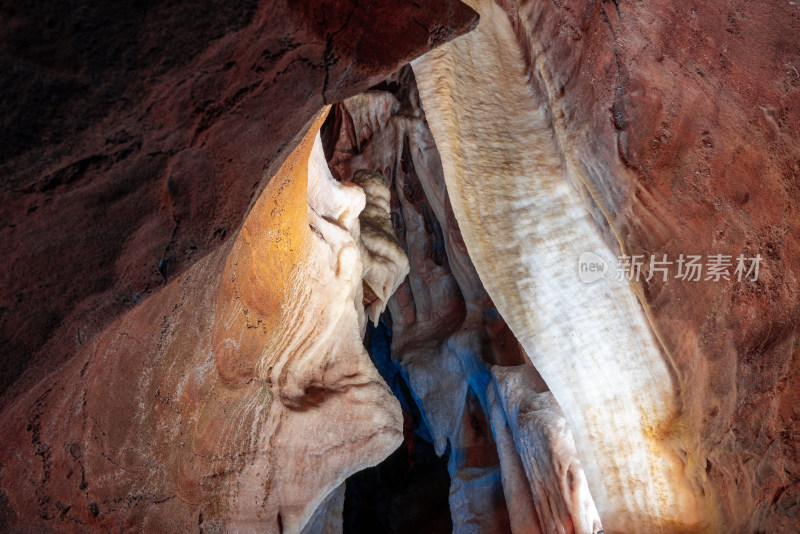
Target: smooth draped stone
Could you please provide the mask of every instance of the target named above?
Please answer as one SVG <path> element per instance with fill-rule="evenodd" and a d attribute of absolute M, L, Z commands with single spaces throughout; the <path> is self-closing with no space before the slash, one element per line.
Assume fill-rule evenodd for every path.
<path fill-rule="evenodd" d="M 437 455 L 447 454 L 452 484 L 449 500 L 454 532 L 509 532 L 508 518 L 500 476 L 497 450 L 492 437 L 485 393 L 490 377 L 490 364 L 523 362 L 517 344 L 483 288 L 465 250 L 448 201 L 438 154 L 418 100 L 411 70 L 406 67 L 386 83 L 397 88 L 395 93 L 375 89 L 341 103 L 338 130 L 329 134 L 334 146 L 326 148 L 335 174 L 345 178 L 367 170 L 379 173 L 391 182 L 393 230 L 408 255 L 412 271 L 388 303 L 392 328 L 392 358 L 418 405 L 425 429 L 419 432 L 433 442 Z"/>
<path fill-rule="evenodd" d="M 388 300 L 409 272 L 409 261 L 394 232 L 391 219 L 391 209 L 390 204 L 391 192 L 385 179 L 377 171 L 359 170 L 354 173 L 352 181 L 364 190 L 366 197 L 366 206 L 359 216 L 360 226 L 360 251 L 363 263 L 363 278 L 378 298 L 366 308 L 368 318 L 376 325 L 381 314 L 385 310 Z"/>
<path fill-rule="evenodd" d="M 502 404 L 498 399 L 494 383 L 490 383 L 488 387 L 487 396 L 491 409 L 491 423 L 493 433 L 498 450 L 503 488 L 509 513 L 510 526 L 513 534 L 542 534 L 542 530 L 528 479 L 518 453 Z"/>
<path fill-rule="evenodd" d="M 542 380 L 531 365 L 500 368 L 495 366 L 492 371 L 493 379 L 487 395 L 492 406 L 492 427 L 497 441 L 506 444 L 511 437 L 511 445 L 498 449 L 511 458 L 500 458 L 504 483 L 509 482 L 506 495 L 520 501 L 518 506 L 509 505 L 509 514 L 512 518 L 512 525 L 519 525 L 516 531 L 524 532 L 526 528 L 538 528 L 545 532 L 569 532 L 573 529 L 576 534 L 594 534 L 603 530 L 599 516 L 589 490 L 573 438 L 562 412 L 549 390 L 538 390 L 537 384 Z M 529 503 L 534 507 L 534 514 L 524 507 Z M 521 493 L 518 498 L 513 492 Z"/>
<path fill-rule="evenodd" d="M 678 409 L 671 373 L 631 286 L 624 283 L 582 284 L 575 269 L 582 252 L 611 253 L 564 168 L 548 114 L 533 91 L 523 54 L 506 13 L 493 2 L 481 1 L 472 6 L 482 15 L 478 29 L 412 62 L 426 116 L 440 153 L 452 206 L 470 256 L 490 296 L 558 401 L 571 428 L 593 497 L 604 525 L 611 531 L 660 532 L 695 526 L 699 520 L 694 491 L 684 476 L 684 463 L 668 441 Z"/>

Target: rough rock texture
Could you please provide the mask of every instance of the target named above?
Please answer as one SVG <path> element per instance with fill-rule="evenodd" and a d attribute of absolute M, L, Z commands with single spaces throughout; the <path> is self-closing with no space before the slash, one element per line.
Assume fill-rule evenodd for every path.
<path fill-rule="evenodd" d="M 58 531 L 117 530 L 144 532 L 220 531 L 298 533 L 318 508 L 338 509 L 341 527 L 341 486 L 347 475 L 385 459 L 403 440 L 399 405 L 370 362 L 362 343 L 365 325 L 358 217 L 367 200 L 359 186 L 338 184 L 329 173 L 317 131 L 325 116 L 321 115 L 260 196 L 237 236 L 112 324 L 63 367 L 16 400 L 0 417 L 0 426 L 6 430 L 0 451 L 2 514 L 10 532 L 51 529 Z"/>
<path fill-rule="evenodd" d="M 362 303 L 377 311 L 386 299 L 362 283 L 354 217 L 335 206 L 366 201 L 354 188 L 333 186 L 315 155 L 322 201 L 309 214 L 304 194 L 260 212 L 238 233 L 246 214 L 321 105 L 362 91 L 413 56 L 469 28 L 476 16 L 457 2 L 290 2 L 285 0 L 79 3 L 7 1 L 0 5 L 0 203 L 0 392 L 0 530 L 216 531 L 230 529 L 298 532 L 310 516 L 310 529 L 339 529 L 342 476 L 385 456 L 400 441 L 398 409 L 361 351 Z M 540 209 L 569 183 L 584 201 L 578 219 L 592 218 L 608 249 L 633 254 L 759 254 L 764 258 L 758 282 L 653 280 L 633 285 L 662 353 L 653 373 L 625 363 L 627 347 L 611 356 L 586 351 L 597 362 L 608 356 L 621 366 L 601 383 L 573 350 L 558 359 L 526 348 L 546 376 L 574 380 L 553 390 L 571 424 L 585 413 L 606 412 L 598 434 L 575 425 L 577 445 L 607 532 L 679 531 L 684 526 L 714 532 L 800 532 L 799 290 L 800 122 L 800 10 L 796 2 L 623 2 L 498 0 L 491 17 L 508 22 L 496 57 L 461 57 L 445 77 L 461 73 L 461 104 L 485 119 L 470 126 L 481 146 L 501 155 L 479 178 L 476 197 L 527 210 L 538 181 L 507 187 L 514 165 L 540 147 L 511 134 L 498 140 L 486 135 L 536 109 L 537 139 L 550 140 L 541 162 L 562 174 L 557 189 L 536 191 Z M 492 381 L 489 366 L 523 363 L 517 344 L 474 272 L 456 217 L 490 294 L 501 309 L 505 296 L 494 285 L 519 280 L 526 274 L 485 275 L 468 223 L 499 244 L 526 234 L 496 230 L 513 210 L 490 210 L 488 216 L 456 199 L 450 207 L 430 133 L 400 79 L 336 109 L 332 120 L 354 141 L 333 169 L 347 182 L 360 165 L 391 181 L 393 217 L 414 272 L 392 304 L 396 363 L 416 394 L 437 451 L 448 453 L 454 526 L 458 531 L 521 531 L 540 522 L 531 457 L 518 454 L 528 443 Z M 605 443 L 605 457 L 630 423 L 655 450 L 614 450 L 622 470 L 592 468 L 586 442 Z M 534 323 L 546 323 L 557 306 L 576 308 L 561 291 L 535 311 Z M 495 101 L 525 96 L 500 114 L 475 97 L 490 83 Z M 333 289 L 306 296 L 293 265 Z M 647 469 L 629 467 L 666 457 L 667 487 Z M 551 273 L 574 273 L 577 258 L 555 254 Z M 597 334 L 601 346 L 631 325 L 619 320 Z M 627 416 L 642 404 L 657 406 L 638 422 Z M 526 251 L 490 258 L 514 266 Z M 447 127 L 427 103 L 432 129 Z M 336 417 L 354 417 L 345 436 Z M 278 335 L 293 326 L 313 336 Z M 505 316 L 518 334 L 524 330 L 511 312 Z M 622 495 L 614 507 L 603 485 Z M 269 455 L 275 450 L 292 451 L 279 462 Z M 559 335 L 554 345 L 571 346 L 569 335 Z M 509 64 L 514 76 L 491 74 Z M 534 285 L 534 298 L 554 288 Z"/>
<path fill-rule="evenodd" d="M 502 56 L 516 49 L 524 65 L 517 63 L 515 77 L 527 79 L 530 101 L 544 113 L 543 135 L 550 138 L 566 181 L 575 186 L 610 247 L 632 255 L 667 254 L 674 262 L 680 254 L 760 255 L 764 258 L 757 283 L 729 279 L 690 282 L 657 276 L 633 285 L 659 341 L 675 387 L 678 413 L 656 432 L 678 454 L 697 504 L 697 518 L 713 532 L 771 532 L 800 530 L 800 472 L 797 429 L 798 347 L 795 335 L 800 314 L 796 273 L 800 262 L 798 205 L 800 168 L 800 77 L 797 66 L 800 38 L 800 10 L 792 3 L 769 4 L 748 2 L 643 4 L 583 2 L 579 0 L 555 3 L 499 1 L 515 35 L 516 46 L 503 45 Z M 650 516 L 603 514 L 605 497 L 594 492 L 599 483 L 591 474 L 589 481 L 607 531 L 675 531 L 678 525 Z M 476 93 L 481 83 L 494 83 L 475 53 L 475 75 L 462 74 L 462 96 Z M 482 175 L 480 193 L 508 194 L 498 178 Z M 423 87 L 423 103 L 441 151 L 445 143 L 431 109 Z M 518 336 L 523 327 L 504 310 L 487 280 L 488 290 Z M 455 206 L 460 224 L 475 216 L 474 206 Z M 505 150 L 513 163 L 527 150 L 512 143 Z M 575 272 L 577 258 L 563 256 L 562 268 Z M 554 391 L 564 411 L 572 409 L 566 397 Z M 477 250 L 464 233 L 472 257 L 478 266 Z M 469 61 L 455 62 L 452 67 L 464 71 Z M 515 115 L 496 113 L 498 124 Z M 417 72 L 421 89 L 427 80 Z M 534 180 L 525 187 L 541 187 Z"/>
<path fill-rule="evenodd" d="M 516 510 L 505 510 L 516 492 L 507 490 L 501 468 L 506 458 L 520 462 L 516 447 L 526 451 L 524 458 L 529 466 L 536 449 L 545 464 L 555 457 L 546 489 L 538 485 L 539 497 L 551 493 L 552 502 L 574 504 L 576 531 L 592 533 L 601 529 L 596 510 L 590 520 L 580 507 L 594 508 L 585 483 L 580 485 L 583 474 L 574 449 L 566 453 L 564 443 L 572 439 L 562 419 L 552 427 L 545 424 L 531 425 L 507 440 L 508 449 L 501 449 L 489 421 L 492 408 L 487 397 L 487 386 L 493 390 L 491 365 L 516 365 L 524 361 L 518 344 L 489 298 L 467 254 L 449 202 L 440 160 L 421 108 L 412 71 L 405 69 L 373 90 L 345 101 L 333 113 L 324 135 L 332 145 L 327 151 L 334 173 L 344 178 L 364 171 L 354 169 L 366 168 L 391 178 L 395 229 L 409 256 L 412 267 L 408 278 L 389 302 L 392 330 L 392 358 L 414 397 L 422 415 L 425 439 L 432 439 L 438 454 L 447 454 L 451 479 L 450 504 L 454 533 L 510 532 L 509 513 L 516 512 L 517 519 L 526 514 L 538 525 L 534 501 L 513 503 Z M 564 462 L 573 462 L 575 486 L 562 496 L 563 488 L 551 482 L 566 479 Z M 557 516 L 562 530 L 571 521 L 569 514 Z M 494 423 L 506 424 L 504 411 Z M 523 398 L 529 382 L 520 386 Z M 503 399 L 509 412 L 513 401 Z M 530 494 L 529 482 L 521 488 Z M 540 392 L 548 390 L 539 380 Z M 555 525 L 546 532 L 558 532 Z"/>
<path fill-rule="evenodd" d="M 45 374 L 85 347 L 104 327 L 235 234 L 253 201 L 297 141 L 296 137 L 322 105 L 360 92 L 428 49 L 470 29 L 477 15 L 458 1 L 423 3 L 342 0 L 309 2 L 278 0 L 227 2 L 216 0 L 82 2 L 76 0 L 35 2 L 11 0 L 0 5 L 0 205 L 0 392 L 34 364 L 5 400 L 29 388 Z"/>
<path fill-rule="evenodd" d="M 683 415 L 674 425 L 696 493 L 704 498 L 708 522 L 721 531 L 775 532 L 800 530 L 800 460 L 797 392 L 800 385 L 797 332 L 800 309 L 797 274 L 800 263 L 800 74 L 800 9 L 792 3 L 671 3 L 655 14 L 643 5 L 625 4 L 589 12 L 589 5 L 580 2 L 560 8 L 541 4 L 518 11 L 535 56 L 540 57 L 541 78 L 552 107 L 560 143 L 573 175 L 586 185 L 628 254 L 695 254 L 760 255 L 765 259 L 757 283 L 727 280 L 690 283 L 657 277 L 637 288 L 678 380 Z M 581 28 L 573 38 L 557 28 Z M 608 83 L 595 83 L 600 73 Z"/>

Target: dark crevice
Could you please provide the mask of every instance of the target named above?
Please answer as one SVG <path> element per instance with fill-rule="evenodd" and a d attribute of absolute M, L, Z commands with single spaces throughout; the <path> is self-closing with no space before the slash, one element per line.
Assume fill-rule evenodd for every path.
<path fill-rule="evenodd" d="M 347 479 L 343 517 L 345 534 L 373 534 L 377 532 L 389 534 L 443 534 L 453 532 L 449 504 L 450 477 L 447 470 L 448 456 L 437 457 L 427 427 L 412 394 L 399 369 L 391 360 L 391 317 L 386 312 L 376 327 L 368 325 L 364 342 L 373 363 L 400 402 L 404 418 L 404 443 L 379 465 L 362 471 Z"/>

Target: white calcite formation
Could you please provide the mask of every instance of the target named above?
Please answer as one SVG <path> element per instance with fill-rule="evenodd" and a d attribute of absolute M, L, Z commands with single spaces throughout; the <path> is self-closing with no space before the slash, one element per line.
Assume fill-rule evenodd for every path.
<path fill-rule="evenodd" d="M 395 229 L 413 265 L 409 277 L 389 302 L 392 327 L 392 358 L 412 391 L 438 455 L 449 454 L 448 468 L 451 476 L 450 507 L 454 533 L 504 533 L 575 532 L 592 534 L 602 529 L 568 426 L 551 393 L 529 364 L 521 367 L 524 356 L 491 302 L 469 258 L 451 210 L 438 153 L 419 106 L 413 76 L 401 71 L 393 81 L 404 101 L 401 105 L 390 92 L 372 91 L 342 104 L 360 137 L 358 141 L 346 139 L 333 156 L 333 165 L 342 175 L 366 173 L 352 168 L 377 169 L 393 178 L 391 202 L 397 223 Z"/>
<path fill-rule="evenodd" d="M 431 440 L 438 455 L 448 455 L 448 469 L 451 479 L 449 503 L 454 533 L 506 534 L 509 528 L 497 453 L 492 436 L 485 394 L 490 378 L 490 365 L 504 358 L 497 351 L 507 329 L 486 295 L 463 247 L 449 210 L 439 157 L 415 95 L 402 104 L 389 92 L 371 91 L 342 103 L 359 136 L 358 141 L 347 139 L 343 148 L 333 157 L 332 164 L 342 176 L 354 176 L 356 181 L 379 174 L 391 178 L 391 204 L 396 224 L 390 231 L 399 237 L 411 263 L 411 273 L 388 304 L 392 325 L 392 359 L 412 392 L 422 416 L 425 439 Z M 414 92 L 412 73 L 408 70 L 395 82 Z"/>
<path fill-rule="evenodd" d="M 425 55 L 413 63 L 422 102 L 441 157 L 450 200 L 470 256 L 488 292 L 552 392 L 572 430 L 591 493 L 607 532 L 669 532 L 697 524 L 699 517 L 694 494 L 684 476 L 684 465 L 670 444 L 670 431 L 678 410 L 671 374 L 632 288 L 624 283 L 583 284 L 576 274 L 578 258 L 584 251 L 611 255 L 564 167 L 548 116 L 531 86 L 527 68 L 506 13 L 491 1 L 470 2 L 482 17 L 477 30 Z"/>
<path fill-rule="evenodd" d="M 602 525 L 588 487 L 572 436 L 562 412 L 550 391 L 543 391 L 536 386 L 542 381 L 531 365 L 511 367 L 493 367 L 493 381 L 489 386 L 487 394 L 491 407 L 491 422 L 500 453 L 502 477 L 512 529 L 515 534 L 530 532 L 569 532 L 574 529 L 575 534 L 592 534 L 602 531 Z"/>
<path fill-rule="evenodd" d="M 399 407 L 370 362 L 362 344 L 366 320 L 362 302 L 362 278 L 364 271 L 361 250 L 359 216 L 366 204 L 366 196 L 361 188 L 352 184 L 341 184 L 331 177 L 317 133 L 307 162 L 307 223 L 277 213 L 278 227 L 264 229 L 246 224 L 242 232 L 244 246 L 255 232 L 267 232 L 281 251 L 283 225 L 305 224 L 310 230 L 309 250 L 283 279 L 276 279 L 280 269 L 256 270 L 255 276 L 262 273 L 273 291 L 282 289 L 281 314 L 254 369 L 276 395 L 273 400 L 281 411 L 279 427 L 261 435 L 263 449 L 243 471 L 235 491 L 261 493 L 267 473 L 271 475 L 267 499 L 280 507 L 282 532 L 296 532 L 314 517 L 314 521 L 335 524 L 336 520 L 318 510 L 332 508 L 329 496 L 349 475 L 382 459 L 399 445 L 401 421 Z M 238 499 L 230 524 L 237 529 L 255 529 L 262 501 L 256 499 Z M 271 261 L 290 262 L 291 255 Z M 357 446 L 358 439 L 371 444 L 367 447 Z M 286 228 L 287 235 L 297 229 Z"/>
<path fill-rule="evenodd" d="M 377 296 L 377 300 L 369 304 L 366 309 L 369 318 L 376 326 L 381 313 L 385 310 L 388 300 L 408 274 L 410 266 L 407 256 L 395 236 L 390 215 L 391 210 L 390 206 L 391 192 L 385 179 L 377 172 L 362 169 L 355 172 L 352 181 L 363 189 L 366 196 L 366 205 L 359 215 L 360 227 L 360 249 L 363 266 L 363 279 Z"/>

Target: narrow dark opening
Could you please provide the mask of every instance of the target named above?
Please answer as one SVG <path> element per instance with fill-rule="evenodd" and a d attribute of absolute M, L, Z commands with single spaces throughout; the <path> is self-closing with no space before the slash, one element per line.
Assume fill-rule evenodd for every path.
<path fill-rule="evenodd" d="M 429 432 L 411 392 L 397 367 L 391 360 L 391 318 L 387 312 L 382 317 L 377 327 L 369 324 L 365 337 L 365 345 L 375 366 L 400 402 L 404 418 L 404 443 L 379 465 L 363 470 L 347 479 L 343 516 L 345 534 L 373 534 L 377 532 L 392 534 L 443 534 L 452 532 L 452 523 L 448 499 L 451 480 L 447 470 L 448 457 L 436 455 Z"/>

